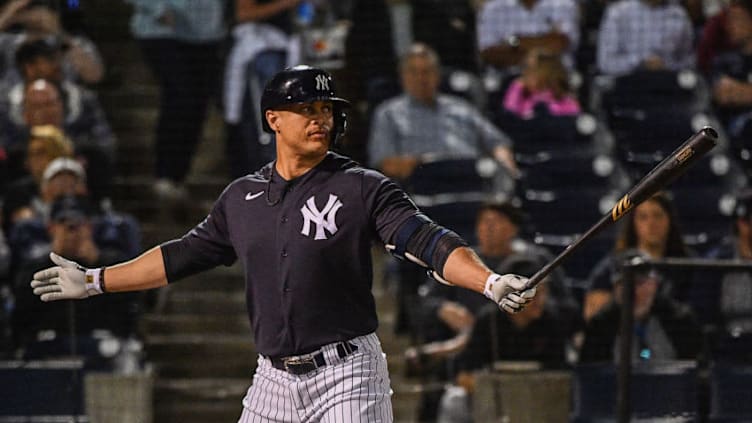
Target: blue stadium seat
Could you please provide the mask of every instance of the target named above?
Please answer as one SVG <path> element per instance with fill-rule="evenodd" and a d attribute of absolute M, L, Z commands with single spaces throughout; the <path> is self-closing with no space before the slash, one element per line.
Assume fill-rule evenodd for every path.
<path fill-rule="evenodd" d="M 514 140 L 515 153 L 524 155 L 533 154 L 543 151 L 556 151 L 565 152 L 573 149 L 590 148 L 598 152 L 608 152 L 612 147 L 608 132 L 598 121 L 595 117 L 587 113 L 583 113 L 577 116 L 551 116 L 543 105 L 536 107 L 536 115 L 530 119 L 522 119 L 517 116 L 502 109 L 495 111 L 492 115 L 493 122 Z"/>
<path fill-rule="evenodd" d="M 474 227 L 477 211 L 482 203 L 493 200 L 505 200 L 513 198 L 515 182 L 497 162 L 488 158 L 480 159 L 452 159 L 424 161 L 416 168 L 404 186 L 417 205 L 433 219 L 464 236 L 471 243 L 475 238 Z"/>
<path fill-rule="evenodd" d="M 739 423 L 752 421 L 752 366 L 739 366 L 716 364 L 710 368 L 709 380 L 711 397 L 710 402 L 710 421 L 714 423 L 731 422 Z"/>
<path fill-rule="evenodd" d="M 615 241 L 615 227 L 597 235 L 585 243 L 564 262 L 562 266 L 567 276 L 574 279 L 573 283 L 580 285 L 585 281 L 592 271 L 594 266 L 613 249 Z M 554 255 L 560 254 L 564 249 L 578 238 L 578 234 L 566 235 L 555 235 L 538 233 L 532 238 L 535 244 L 544 247 Z"/>
<path fill-rule="evenodd" d="M 64 421 L 69 422 L 86 421 L 84 415 L 83 377 L 83 362 L 78 360 L 52 360 L 48 361 L 0 361 L 0 399 L 0 420 L 23 422 L 45 418 L 49 421 Z"/>
<path fill-rule="evenodd" d="M 624 191 L 630 187 L 630 179 L 618 161 L 606 154 L 600 154 L 591 148 L 574 148 L 567 151 L 541 151 L 535 154 L 527 155 L 518 155 L 518 165 L 522 170 L 522 177 L 521 184 L 526 189 L 555 191 L 568 188 L 606 188 L 617 191 Z"/>
<path fill-rule="evenodd" d="M 484 109 L 486 102 L 486 94 L 482 80 L 480 76 L 474 73 L 464 70 L 447 68 L 443 68 L 441 80 L 438 91 L 463 98 L 479 109 L 479 111 Z"/>
<path fill-rule="evenodd" d="M 631 393 L 631 400 L 633 421 L 668 422 L 691 422 L 699 419 L 697 370 L 694 363 L 682 362 L 666 362 L 641 364 L 633 366 Z M 615 421 L 617 390 L 617 368 L 613 363 L 604 364 L 582 365 L 575 368 L 573 386 L 573 407 L 572 422 Z"/>
<path fill-rule="evenodd" d="M 656 163 L 672 152 L 685 140 L 705 125 L 710 125 L 720 130 L 720 123 L 712 112 L 709 91 L 701 76 L 691 71 L 645 71 L 618 77 L 601 76 L 594 78 L 593 83 L 590 108 L 599 112 L 598 116 L 610 129 L 615 141 L 616 154 L 627 166 L 634 169 L 634 177 L 640 177 Z M 722 144 L 727 144 L 725 134 L 721 133 Z"/>
<path fill-rule="evenodd" d="M 730 232 L 731 225 L 731 215 L 733 211 L 733 194 L 720 186 L 699 186 L 695 187 L 683 185 L 670 188 L 669 193 L 677 210 L 680 225 L 688 245 L 700 253 L 719 241 Z"/>
<path fill-rule="evenodd" d="M 604 75 L 596 77 L 592 79 L 590 110 L 639 109 L 651 104 L 661 106 L 674 106 L 679 105 L 696 110 L 708 110 L 710 98 L 708 89 L 701 75 L 691 70 L 676 71 L 666 70 L 656 71 L 639 71 L 617 77 Z"/>
<path fill-rule="evenodd" d="M 523 210 L 527 213 L 534 228 L 535 232 L 547 234 L 569 235 L 584 232 L 605 214 L 613 205 L 621 194 L 607 188 L 577 187 L 570 187 L 565 189 L 549 190 L 524 190 Z"/>

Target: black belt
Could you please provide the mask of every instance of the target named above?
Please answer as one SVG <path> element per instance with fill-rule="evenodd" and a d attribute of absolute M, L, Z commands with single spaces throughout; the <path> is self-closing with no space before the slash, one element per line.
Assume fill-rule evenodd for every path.
<path fill-rule="evenodd" d="M 301 375 L 312 371 L 323 366 L 327 365 L 323 351 L 320 351 L 301 356 L 279 357 L 269 357 L 271 363 L 274 368 L 296 375 Z M 341 342 L 336 345 L 337 355 L 342 359 L 348 356 L 358 350 L 358 346 L 347 342 Z"/>

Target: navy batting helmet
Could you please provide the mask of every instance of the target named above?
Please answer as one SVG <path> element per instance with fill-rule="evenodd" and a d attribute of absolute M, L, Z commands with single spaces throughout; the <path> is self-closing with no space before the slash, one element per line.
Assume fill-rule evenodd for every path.
<path fill-rule="evenodd" d="M 347 100 L 336 96 L 334 84 L 331 75 L 322 69 L 304 65 L 298 65 L 279 72 L 267 83 L 261 98 L 261 118 L 264 131 L 273 133 L 266 119 L 265 114 L 267 110 L 273 110 L 285 104 L 308 103 L 316 101 L 329 101 L 333 102 L 334 126 L 332 133 L 332 141 L 336 142 L 337 138 L 344 133 L 346 125 L 346 115 L 345 110 L 351 106 Z"/>

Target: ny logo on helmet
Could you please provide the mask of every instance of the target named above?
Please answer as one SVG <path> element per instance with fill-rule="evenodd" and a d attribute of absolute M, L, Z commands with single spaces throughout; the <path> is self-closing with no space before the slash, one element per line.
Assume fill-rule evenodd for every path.
<path fill-rule="evenodd" d="M 327 76 L 323 74 L 318 74 L 315 79 L 316 83 L 316 90 L 321 91 L 329 91 L 330 89 L 329 84 L 329 80 Z"/>
<path fill-rule="evenodd" d="M 314 240 L 323 240 L 327 239 L 325 230 L 334 235 L 338 229 L 335 221 L 337 212 L 343 205 L 336 195 L 330 194 L 328 201 L 323 210 L 319 211 L 315 202 L 315 196 L 311 196 L 301 210 L 304 220 L 301 233 L 307 237 L 310 236 L 311 226 L 312 221 L 316 226 Z"/>

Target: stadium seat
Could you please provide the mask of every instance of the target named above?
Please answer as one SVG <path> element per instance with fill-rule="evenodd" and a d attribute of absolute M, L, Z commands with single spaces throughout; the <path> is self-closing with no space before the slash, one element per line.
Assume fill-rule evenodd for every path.
<path fill-rule="evenodd" d="M 684 141 L 703 127 L 709 124 L 721 132 L 720 145 L 716 151 L 725 151 L 728 142 L 719 122 L 712 112 L 708 89 L 702 78 L 694 71 L 645 71 L 618 77 L 600 76 L 594 78 L 591 99 L 591 109 L 598 111 L 598 117 L 611 131 L 615 144 L 615 153 L 629 169 L 633 170 L 632 176 L 637 179 L 642 176 L 658 162 L 675 150 Z"/>
<path fill-rule="evenodd" d="M 686 243 L 700 253 L 720 240 L 729 233 L 731 225 L 731 215 L 733 211 L 733 194 L 721 187 L 703 186 L 693 187 L 685 185 L 672 188 L 668 191 L 677 210 L 679 221 Z"/>
<path fill-rule="evenodd" d="M 404 186 L 417 205 L 433 219 L 463 235 L 470 243 L 475 239 L 474 224 L 478 208 L 482 203 L 493 200 L 505 200 L 513 198 L 515 182 L 498 163 L 488 158 L 479 159 L 448 159 L 424 160 L 414 171 Z"/>
<path fill-rule="evenodd" d="M 515 152 L 522 155 L 533 154 L 543 151 L 569 151 L 573 149 L 590 148 L 599 153 L 611 152 L 613 142 L 604 126 L 600 124 L 594 116 L 587 113 L 583 113 L 577 116 L 551 116 L 543 105 L 538 105 L 533 119 L 523 119 L 502 109 L 496 110 L 492 115 L 493 122 L 513 139 L 515 143 Z"/>
<path fill-rule="evenodd" d="M 540 151 L 534 154 L 526 155 L 518 155 L 518 165 L 522 170 L 521 184 L 526 189 L 555 191 L 560 189 L 575 188 L 604 188 L 617 191 L 625 191 L 631 184 L 626 172 L 614 158 L 606 154 L 599 154 L 592 148 L 574 148 L 567 151 Z"/>
<path fill-rule="evenodd" d="M 83 362 L 79 360 L 50 360 L 48 361 L 4 361 L 0 362 L 0 406 L 0 421 L 30 422 L 37 421 L 60 422 L 85 422 L 83 387 Z"/>
<path fill-rule="evenodd" d="M 633 421 L 667 422 L 692 422 L 698 420 L 698 393 L 697 370 L 693 362 L 665 362 L 663 363 L 641 363 L 633 367 L 632 375 L 631 402 Z M 573 396 L 573 409 L 572 422 L 598 422 L 615 421 L 617 394 L 617 367 L 612 363 L 605 364 L 581 365 L 574 369 Z"/>
<path fill-rule="evenodd" d="M 592 271 L 594 266 L 613 249 L 615 241 L 615 227 L 597 235 L 585 243 L 564 262 L 562 266 L 565 271 L 566 275 L 574 280 L 570 282 L 577 286 L 583 286 L 583 284 Z M 534 243 L 543 247 L 555 255 L 559 254 L 568 246 L 577 239 L 579 234 L 565 235 L 555 235 L 538 233 L 533 238 Z"/>
<path fill-rule="evenodd" d="M 486 102 L 486 94 L 482 80 L 480 76 L 474 73 L 458 69 L 444 68 L 442 71 L 442 76 L 438 91 L 445 93 L 464 98 L 480 110 L 484 109 Z"/>
<path fill-rule="evenodd" d="M 752 367 L 717 364 L 711 367 L 709 376 L 710 394 L 710 422 L 716 423 L 747 422 L 752 421 Z"/>
<path fill-rule="evenodd" d="M 523 209 L 529 216 L 535 232 L 547 234 L 568 235 L 584 232 L 610 210 L 620 194 L 607 188 L 570 187 L 565 189 L 549 190 L 524 190 Z"/>
<path fill-rule="evenodd" d="M 668 106 L 682 105 L 693 110 L 706 110 L 709 105 L 709 91 L 700 74 L 690 70 L 675 71 L 667 70 L 657 71 L 639 71 L 617 77 L 604 75 L 598 76 L 592 79 L 590 106 L 591 110 L 634 109 L 643 108 L 647 105 Z"/>

